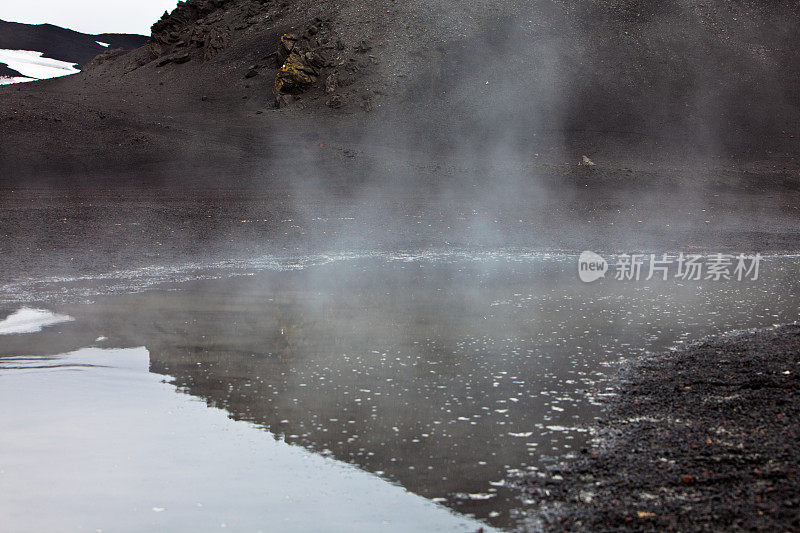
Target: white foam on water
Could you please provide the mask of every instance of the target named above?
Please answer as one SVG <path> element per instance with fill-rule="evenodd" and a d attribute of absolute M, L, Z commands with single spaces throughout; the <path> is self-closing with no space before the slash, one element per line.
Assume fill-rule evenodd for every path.
<path fill-rule="evenodd" d="M 247 276 L 266 271 L 291 271 L 323 266 L 333 263 L 371 259 L 384 260 L 389 263 L 396 262 L 429 262 L 433 263 L 463 261 L 481 262 L 494 261 L 534 262 L 544 259 L 559 261 L 564 259 L 564 255 L 538 252 L 501 251 L 489 252 L 472 252 L 445 249 L 412 254 L 391 252 L 346 252 L 315 254 L 296 256 L 278 256 L 266 255 L 244 260 L 187 263 L 170 266 L 150 266 L 119 270 L 105 273 L 66 277 L 60 276 L 20 279 L 0 285 L 0 301 L 11 302 L 22 302 L 45 299 L 59 301 L 91 301 L 92 297 L 102 294 L 139 292 L 162 283 L 174 283 L 205 279 L 227 278 L 237 276 Z M 68 286 L 90 282 L 92 286 Z"/>
<path fill-rule="evenodd" d="M 72 317 L 65 315 L 60 315 L 44 309 L 36 309 L 23 307 L 2 320 L 0 320 L 0 335 L 31 333 L 39 332 L 45 327 L 74 320 Z"/>
<path fill-rule="evenodd" d="M 265 271 L 287 271 L 302 270 L 334 263 L 370 259 L 383 260 L 389 263 L 452 263 L 466 261 L 478 264 L 484 262 L 537 263 L 544 261 L 551 263 L 571 263 L 577 261 L 578 254 L 571 252 L 549 252 L 508 249 L 489 251 L 473 251 L 444 248 L 419 252 L 336 252 L 295 256 L 265 255 L 251 258 L 206 262 L 191 262 L 169 266 L 149 266 L 118 270 L 104 273 L 67 277 L 61 276 L 17 279 L 0 285 L 0 302 L 23 302 L 36 300 L 79 301 L 90 302 L 93 297 L 102 294 L 141 292 L 161 283 L 177 283 L 196 280 L 227 278 L 238 276 L 250 276 Z M 764 262 L 776 259 L 800 259 L 800 254 L 763 254 Z M 93 286 L 70 286 L 88 282 Z"/>

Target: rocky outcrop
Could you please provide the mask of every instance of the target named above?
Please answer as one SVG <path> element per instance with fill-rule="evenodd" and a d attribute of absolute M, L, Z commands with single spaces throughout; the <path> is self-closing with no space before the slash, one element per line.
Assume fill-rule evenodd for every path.
<path fill-rule="evenodd" d="M 273 89 L 277 107 L 282 107 L 294 101 L 298 96 L 318 86 L 329 96 L 326 100 L 326 105 L 331 108 L 338 109 L 345 107 L 348 99 L 342 94 L 344 90 L 369 73 L 370 66 L 378 62 L 376 57 L 367 53 L 373 49 L 367 40 L 361 40 L 358 44 L 349 47 L 339 38 L 331 21 L 316 18 L 302 34 L 285 34 L 282 38 L 276 54 L 279 70 L 276 76 Z M 373 110 L 372 94 L 361 101 L 361 108 L 367 111 Z"/>
<path fill-rule="evenodd" d="M 345 49 L 342 41 L 335 38 L 332 26 L 330 21 L 315 19 L 305 32 L 299 35 L 293 34 L 284 34 L 281 39 L 279 47 L 276 55 L 279 69 L 274 84 L 274 92 L 277 107 L 282 107 L 293 101 L 294 97 L 309 90 L 327 70 L 335 65 L 333 60 L 335 51 Z"/>
<path fill-rule="evenodd" d="M 161 19 L 151 27 L 152 34 L 147 46 L 151 60 L 177 55 L 183 62 L 193 59 L 207 61 L 228 47 L 234 32 L 245 29 L 268 18 L 268 7 L 259 2 L 251 0 L 192 0 L 187 2 L 181 2 L 171 13 L 165 12 Z M 173 60 L 167 62 L 180 62 Z"/>
<path fill-rule="evenodd" d="M 98 55 L 93 59 L 86 65 L 85 69 L 90 69 L 98 66 L 115 59 L 127 53 L 127 51 L 121 48 L 115 48 L 113 49 L 109 49 L 102 53 Z"/>
<path fill-rule="evenodd" d="M 361 83 L 371 71 L 370 67 L 377 63 L 372 44 L 362 36 L 352 34 L 353 21 L 341 19 L 337 11 L 319 5 L 315 10 L 317 16 L 299 17 L 299 2 L 265 0 L 188 0 L 179 4 L 152 26 L 152 33 L 145 49 L 124 64 L 122 73 L 128 73 L 146 65 L 168 71 L 168 67 L 187 63 L 198 66 L 224 56 L 213 69 L 223 68 L 227 77 L 232 73 L 241 80 L 253 80 L 245 83 L 246 88 L 272 94 L 276 107 L 285 107 L 311 91 L 306 100 L 335 109 L 349 107 L 350 102 L 364 110 L 373 109 L 372 96 L 365 98 L 363 93 L 372 89 Z M 99 58 L 98 65 L 114 57 Z M 182 76 L 190 76 L 190 70 L 182 70 Z"/>

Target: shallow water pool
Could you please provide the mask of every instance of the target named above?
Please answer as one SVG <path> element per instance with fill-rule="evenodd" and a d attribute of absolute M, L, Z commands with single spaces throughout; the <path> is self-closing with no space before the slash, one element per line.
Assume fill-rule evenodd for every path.
<path fill-rule="evenodd" d="M 429 517 L 442 510 L 449 526 L 462 527 L 465 514 L 500 528 L 513 528 L 524 505 L 510 481 L 520 472 L 536 471 L 566 453 L 579 453 L 591 436 L 586 428 L 601 414 L 601 400 L 615 391 L 610 380 L 619 362 L 710 334 L 798 320 L 800 260 L 794 257 L 765 257 L 758 281 L 618 281 L 609 277 L 587 285 L 577 279 L 577 256 L 530 254 L 426 254 L 352 257 L 215 270 L 175 284 L 169 277 L 126 289 L 113 276 L 103 280 L 53 280 L 23 291 L 29 308 L 38 306 L 75 320 L 45 327 L 41 332 L 0 337 L 0 381 L 20 387 L 31 371 L 9 356 L 30 356 L 62 359 L 83 349 L 100 349 L 111 361 L 121 349 L 137 348 L 146 359 L 150 376 L 175 386 L 160 385 L 158 395 L 176 390 L 245 424 L 230 426 L 249 428 L 243 447 L 262 440 L 325 464 L 351 464 L 384 486 L 405 490 L 458 512 L 458 517 L 435 505 Z M 135 395 L 134 414 L 147 409 L 152 392 L 137 389 L 136 380 L 104 374 L 96 366 L 50 369 L 49 393 L 38 400 L 43 423 L 69 381 L 58 380 L 59 374 L 81 375 L 103 385 L 111 397 Z M 194 453 L 203 449 L 203 440 L 167 434 L 149 435 L 145 441 Z M 261 477 L 266 507 L 277 484 L 294 490 L 290 467 L 282 481 Z M 201 415 L 189 425 L 211 438 L 231 430 L 224 426 L 204 423 Z M 286 508 L 290 515 L 320 508 L 314 497 Z M 52 410 L 51 417 L 80 417 L 81 403 Z M 362 504 L 379 500 L 365 484 L 361 494 L 340 495 Z M 336 472 L 320 476 L 320 487 L 336 493 Z M 88 462 L 83 475 L 102 480 L 105 470 Z M 268 461 L 277 450 L 258 443 L 264 455 L 247 461 Z M 83 427 L 62 428 L 69 438 L 85 438 Z M 234 498 L 236 483 L 218 489 L 221 499 Z M 197 466 L 211 475 L 218 467 L 212 459 Z M 172 461 L 161 461 L 157 473 L 169 477 Z M 189 419 L 178 415 L 164 423 L 179 426 Z M 331 521 L 328 528 L 347 530 L 347 523 Z M 24 444 L 24 434 L 0 449 Z M 432 530 L 435 520 L 414 527 Z M 86 445 L 104 448 L 103 438 Z M 13 423 L 24 423 L 22 408 Z M 7 474 L 2 479 L 11 486 L 16 480 Z M 8 304 L 9 312 L 18 310 L 19 304 Z M 305 475 L 298 470 L 298 488 Z M 93 408 L 103 414 L 102 402 Z"/>

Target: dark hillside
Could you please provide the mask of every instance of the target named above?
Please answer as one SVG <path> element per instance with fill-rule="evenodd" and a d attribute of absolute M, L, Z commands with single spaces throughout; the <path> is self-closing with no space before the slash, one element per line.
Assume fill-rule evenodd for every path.
<path fill-rule="evenodd" d="M 159 181 L 195 180 L 199 171 L 224 183 L 228 176 L 260 181 L 255 169 L 274 168 L 274 155 L 297 161 L 295 138 L 324 139 L 350 152 L 408 154 L 421 163 L 452 158 L 479 173 L 482 162 L 499 160 L 562 166 L 579 162 L 583 154 L 614 170 L 716 167 L 790 172 L 798 167 L 800 128 L 800 48 L 800 5 L 791 1 L 754 2 L 749 0 L 579 1 L 490 2 L 478 0 L 448 4 L 412 1 L 335 2 L 228 0 L 189 0 L 155 23 L 147 46 L 125 53 L 107 51 L 77 76 L 0 89 L 5 105 L 0 112 L 0 163 L 9 181 L 74 174 L 135 175 Z M 289 164 L 282 176 L 339 172 L 327 167 L 312 172 L 309 165 Z M 46 135 L 41 135 L 41 120 L 56 122 Z M 349 169 L 339 180 L 356 179 Z"/>
<path fill-rule="evenodd" d="M 96 43 L 99 41 L 109 44 L 109 48 L 121 48 L 129 50 L 143 46 L 148 38 L 140 35 L 114 34 L 90 35 L 81 33 L 49 24 L 33 25 L 12 22 L 0 21 L 0 49 L 21 50 L 29 50 L 43 52 L 45 57 L 83 65 L 87 63 L 97 55 L 102 53 L 108 49 Z"/>

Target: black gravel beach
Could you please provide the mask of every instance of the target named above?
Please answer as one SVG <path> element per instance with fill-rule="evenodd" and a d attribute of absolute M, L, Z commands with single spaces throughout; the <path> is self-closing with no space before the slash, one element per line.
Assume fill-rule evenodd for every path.
<path fill-rule="evenodd" d="M 607 417 L 597 422 L 595 443 L 575 457 L 540 475 L 526 479 L 526 494 L 548 511 L 538 517 L 533 528 L 560 531 L 793 531 L 800 528 L 798 470 L 800 455 L 796 445 L 798 434 L 800 355 L 800 325 L 788 325 L 770 329 L 735 333 L 698 342 L 682 348 L 634 362 L 622 372 L 617 388 L 618 396 L 607 404 Z"/>

